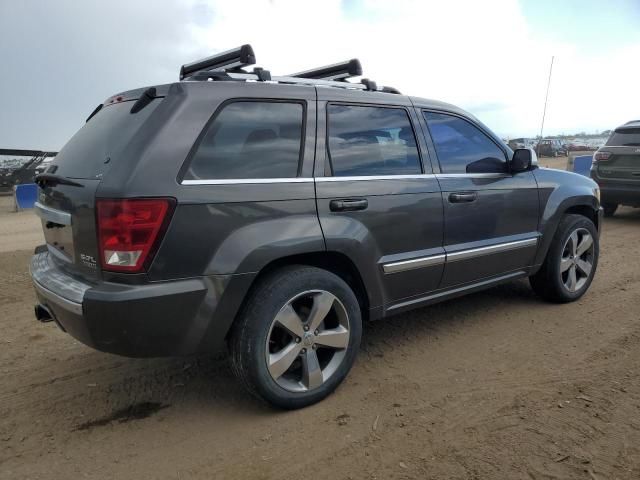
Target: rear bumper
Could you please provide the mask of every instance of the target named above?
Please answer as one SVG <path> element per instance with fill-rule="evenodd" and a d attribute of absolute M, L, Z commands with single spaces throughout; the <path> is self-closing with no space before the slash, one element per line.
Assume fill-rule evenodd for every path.
<path fill-rule="evenodd" d="M 604 203 L 614 203 L 633 206 L 640 206 L 640 186 L 620 185 L 613 185 L 603 184 L 600 186 L 601 192 L 601 201 Z"/>
<path fill-rule="evenodd" d="M 640 184 L 635 184 L 612 182 L 607 182 L 592 173 L 592 179 L 598 183 L 601 193 L 601 203 L 613 203 L 634 206 L 640 206 Z"/>
<path fill-rule="evenodd" d="M 240 304 L 237 300 L 240 291 L 248 289 L 245 283 L 251 280 L 244 275 L 230 275 L 158 282 L 141 285 L 128 285 L 105 282 L 88 284 L 62 272 L 46 252 L 34 255 L 31 260 L 30 271 L 38 302 L 51 312 L 56 322 L 62 329 L 81 342 L 98 350 L 131 357 L 151 357 L 184 355 L 205 351 L 215 351 L 224 347 L 224 339 Z"/>

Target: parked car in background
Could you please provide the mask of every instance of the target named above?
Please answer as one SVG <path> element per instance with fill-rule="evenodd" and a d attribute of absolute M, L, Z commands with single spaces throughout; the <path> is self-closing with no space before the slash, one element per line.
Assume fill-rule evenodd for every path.
<path fill-rule="evenodd" d="M 572 302 L 588 290 L 598 265 L 601 216 L 597 185 L 589 178 L 562 171 L 536 167 L 532 149 L 511 150 L 472 114 L 443 102 L 402 95 L 396 89 L 344 80 L 362 72 L 357 60 L 279 78 L 264 71 L 237 72 L 255 58 L 249 45 L 238 49 L 183 66 L 180 82 L 120 93 L 104 102 L 37 180 L 41 188 L 35 210 L 41 217 L 46 244 L 37 248 L 30 269 L 37 296 L 36 318 L 55 322 L 73 337 L 99 350 L 136 357 L 181 355 L 229 349 L 233 371 L 250 392 L 282 408 L 297 408 L 317 402 L 332 392 L 347 375 L 358 353 L 364 320 L 375 320 L 528 276 L 535 292 L 551 302 Z"/>
<path fill-rule="evenodd" d="M 508 145 L 512 150 L 527 148 L 535 148 L 535 140 L 528 138 L 517 138 L 509 140 Z"/>
<path fill-rule="evenodd" d="M 601 189 L 601 197 L 605 215 L 612 216 L 620 205 L 640 207 L 640 120 L 635 120 L 626 123 L 613 131 L 606 143 L 595 152 L 591 170 L 591 177 L 597 182 Z"/>
<path fill-rule="evenodd" d="M 567 149 L 560 139 L 543 139 L 538 143 L 537 148 L 537 154 L 540 156 L 555 157 L 565 155 L 567 154 Z"/>

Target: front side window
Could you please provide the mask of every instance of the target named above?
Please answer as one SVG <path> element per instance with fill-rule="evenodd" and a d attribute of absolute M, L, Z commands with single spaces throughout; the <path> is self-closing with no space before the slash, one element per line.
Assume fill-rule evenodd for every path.
<path fill-rule="evenodd" d="M 263 178 L 289 178 L 298 176 L 303 130 L 303 106 L 298 103 L 270 102 L 266 101 L 238 101 L 225 106 L 209 126 L 191 160 L 184 179 L 240 179 Z"/>
<path fill-rule="evenodd" d="M 507 173 L 508 169 L 505 154 L 491 139 L 478 128 L 469 122 L 457 116 L 431 112 L 424 112 L 424 116 L 429 128 L 439 160 L 442 173 Z"/>
<path fill-rule="evenodd" d="M 328 147 L 333 176 L 365 176 L 422 174 L 416 141 L 407 112 L 401 108 L 376 107 L 344 105 L 328 105 Z"/>

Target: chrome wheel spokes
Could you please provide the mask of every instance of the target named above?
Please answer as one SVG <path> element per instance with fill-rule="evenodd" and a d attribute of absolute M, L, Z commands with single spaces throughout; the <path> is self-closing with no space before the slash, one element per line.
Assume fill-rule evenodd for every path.
<path fill-rule="evenodd" d="M 594 255 L 594 240 L 589 231 L 583 228 L 579 228 L 572 232 L 565 243 L 560 262 L 560 275 L 565 288 L 571 292 L 575 292 L 579 290 L 586 284 L 590 277 L 593 269 Z"/>
<path fill-rule="evenodd" d="M 267 338 L 266 353 L 267 368 L 273 380 L 288 391 L 308 391 L 319 387 L 333 375 L 344 359 L 350 340 L 349 320 L 345 307 L 332 293 L 322 290 L 314 290 L 301 293 L 287 302 L 274 318 Z"/>

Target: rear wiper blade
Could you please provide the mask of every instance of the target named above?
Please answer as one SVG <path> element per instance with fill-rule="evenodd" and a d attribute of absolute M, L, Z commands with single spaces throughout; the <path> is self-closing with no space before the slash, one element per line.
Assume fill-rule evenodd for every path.
<path fill-rule="evenodd" d="M 43 173 L 35 176 L 35 183 L 37 184 L 42 188 L 48 185 L 52 186 L 57 185 L 66 185 L 80 187 L 85 187 L 83 185 L 65 177 L 58 175 L 50 173 Z"/>

